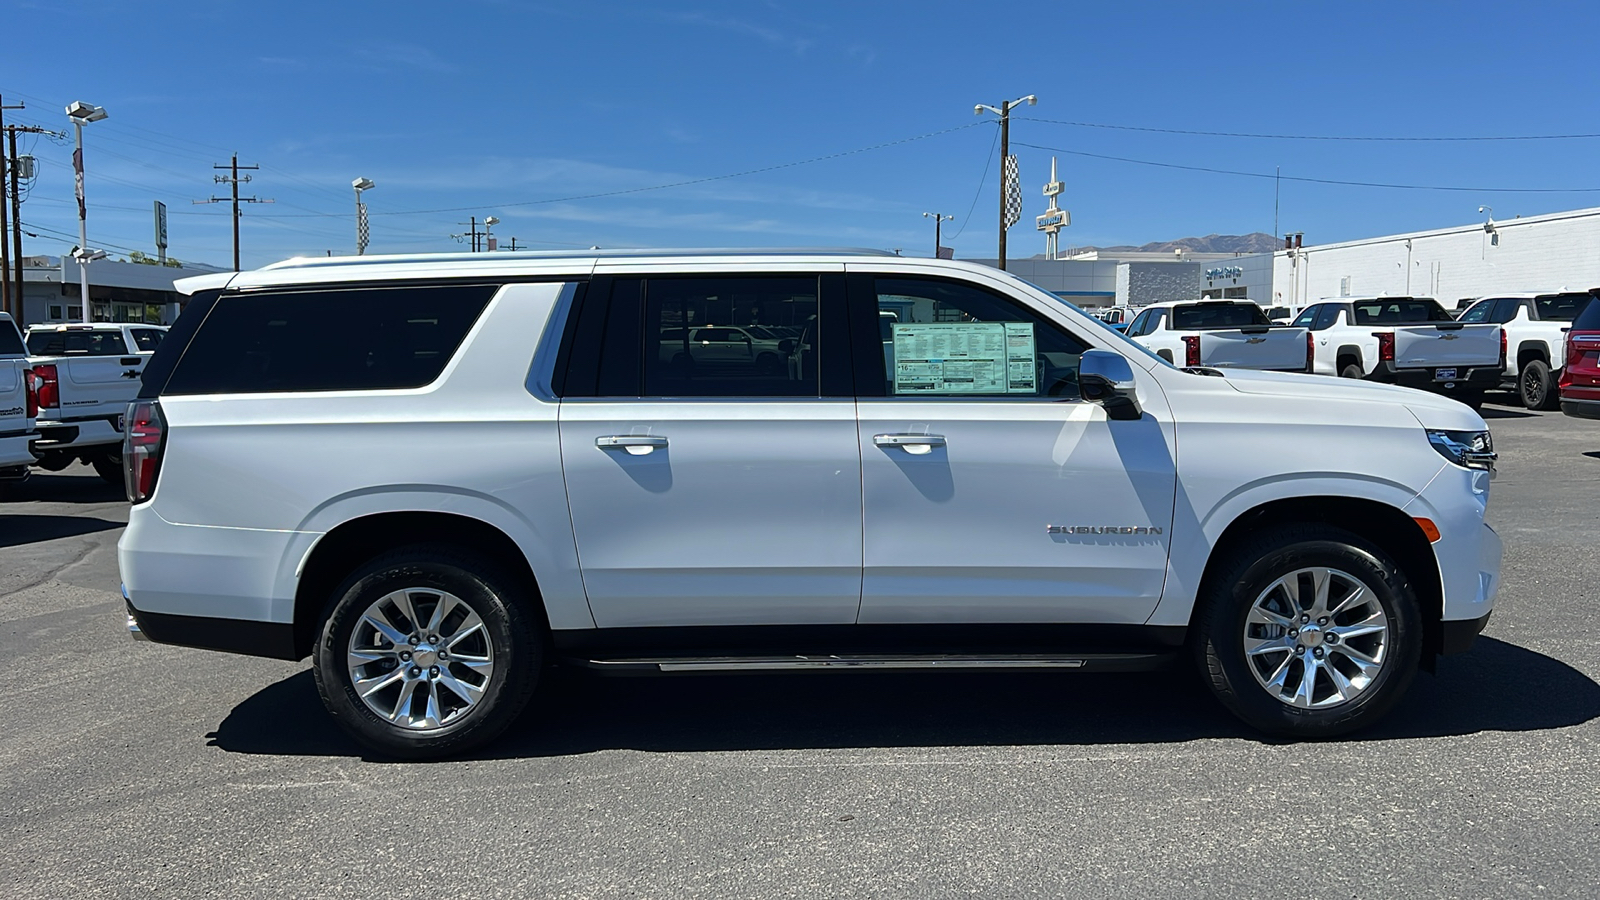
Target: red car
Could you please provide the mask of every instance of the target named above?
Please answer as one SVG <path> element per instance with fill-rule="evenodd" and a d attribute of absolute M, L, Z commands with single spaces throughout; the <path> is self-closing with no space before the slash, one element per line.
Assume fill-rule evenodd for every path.
<path fill-rule="evenodd" d="M 1600 299 L 1592 299 L 1574 320 L 1566 339 L 1566 362 L 1559 380 L 1560 403 L 1562 411 L 1569 416 L 1600 419 Z"/>

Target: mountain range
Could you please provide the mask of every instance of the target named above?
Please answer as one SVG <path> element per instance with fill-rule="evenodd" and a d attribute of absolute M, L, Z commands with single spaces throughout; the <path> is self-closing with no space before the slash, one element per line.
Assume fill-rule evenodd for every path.
<path fill-rule="evenodd" d="M 1125 245 L 1102 247 L 1073 247 L 1072 252 L 1095 250 L 1106 252 L 1170 252 L 1181 249 L 1191 252 L 1220 253 L 1257 253 L 1270 252 L 1281 248 L 1281 240 L 1268 234 L 1257 232 L 1245 235 L 1228 235 L 1212 234 L 1201 237 L 1188 237 L 1171 241 L 1147 243 L 1139 246 Z"/>

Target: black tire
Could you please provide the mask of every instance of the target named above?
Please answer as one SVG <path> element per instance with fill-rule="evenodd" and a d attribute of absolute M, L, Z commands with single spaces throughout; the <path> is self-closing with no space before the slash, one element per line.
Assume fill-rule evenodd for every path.
<path fill-rule="evenodd" d="M 1422 646 L 1422 615 L 1412 586 L 1402 571 L 1379 548 L 1348 531 L 1324 525 L 1285 526 L 1251 538 L 1232 553 L 1203 585 L 1194 620 L 1194 653 L 1207 683 L 1219 701 L 1238 717 L 1259 730 L 1284 737 L 1321 739 L 1367 727 L 1385 715 L 1404 695 L 1418 667 Z M 1296 707 L 1269 692 L 1252 671 L 1252 663 L 1245 657 L 1246 621 L 1258 597 L 1262 596 L 1279 577 L 1309 567 L 1324 567 L 1350 574 L 1367 586 L 1388 621 L 1387 641 L 1378 673 L 1352 698 L 1317 708 Z M 1327 665 L 1332 666 L 1335 642 L 1319 645 L 1329 652 Z M 1313 683 L 1331 684 L 1325 674 L 1312 677 Z M 1271 666 L 1271 657 L 1256 657 Z"/>
<path fill-rule="evenodd" d="M 318 690 L 330 714 L 357 742 L 383 756 L 408 760 L 435 759 L 467 752 L 496 738 L 519 716 L 533 693 L 544 656 L 541 627 L 526 605 L 537 602 L 494 562 L 449 546 L 419 545 L 399 549 L 376 557 L 352 572 L 333 593 L 322 619 L 319 639 L 313 653 L 313 669 Z M 467 709 L 442 717 L 443 725 L 430 728 L 408 728 L 379 715 L 356 693 L 347 659 L 352 634 L 371 605 L 392 592 L 413 589 L 444 591 L 462 600 L 481 621 L 494 664 L 492 674 L 483 683 L 482 696 Z M 442 663 L 445 670 L 459 670 L 459 663 Z M 440 690 L 436 681 L 426 690 Z"/>
<path fill-rule="evenodd" d="M 759 375 L 777 375 L 783 370 L 783 361 L 775 354 L 766 353 L 759 356 L 756 361 L 756 368 Z"/>
<path fill-rule="evenodd" d="M 1481 410 L 1486 398 L 1486 392 L 1482 390 L 1469 390 L 1456 395 L 1456 399 L 1463 403 L 1476 412 Z"/>
<path fill-rule="evenodd" d="M 1339 375 L 1344 378 L 1359 379 L 1363 378 L 1365 373 L 1359 363 L 1348 361 L 1341 365 Z"/>
<path fill-rule="evenodd" d="M 89 460 L 98 475 L 109 484 L 122 487 L 125 483 L 121 452 L 114 453 L 103 453 L 95 455 Z"/>
<path fill-rule="evenodd" d="M 1518 378 L 1518 395 L 1526 409 L 1548 411 L 1559 408 L 1559 393 L 1556 387 L 1556 381 L 1547 363 L 1538 359 L 1533 359 L 1526 362 L 1521 368 Z"/>

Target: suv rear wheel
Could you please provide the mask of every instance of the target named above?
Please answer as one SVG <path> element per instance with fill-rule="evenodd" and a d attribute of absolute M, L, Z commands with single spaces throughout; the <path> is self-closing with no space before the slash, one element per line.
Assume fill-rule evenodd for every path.
<path fill-rule="evenodd" d="M 542 657 L 542 644 L 518 603 L 515 581 L 487 560 L 445 547 L 418 546 L 394 551 L 371 560 L 344 580 L 325 613 L 312 664 L 319 692 L 334 719 L 362 745 L 387 756 L 411 759 L 435 758 L 465 752 L 495 738 L 517 718 L 533 692 Z"/>
<path fill-rule="evenodd" d="M 1421 647 L 1420 607 L 1405 574 L 1375 546 L 1340 528 L 1307 525 L 1278 530 L 1242 546 L 1203 589 L 1197 620 L 1197 657 L 1213 693 L 1230 711 L 1260 730 L 1291 737 L 1330 737 L 1362 728 L 1382 717 L 1403 695 L 1416 671 Z"/>

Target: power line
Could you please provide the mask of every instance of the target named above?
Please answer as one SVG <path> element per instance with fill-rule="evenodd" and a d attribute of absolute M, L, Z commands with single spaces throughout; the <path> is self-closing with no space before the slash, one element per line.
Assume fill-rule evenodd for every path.
<path fill-rule="evenodd" d="M 1019 146 L 1046 151 L 1090 158 L 1149 166 L 1270 180 L 1277 178 L 1305 183 L 1403 190 L 1479 193 L 1600 193 L 1600 187 L 1582 188 L 1514 188 L 1422 185 L 1356 181 L 1285 175 L 1279 176 L 1272 173 L 1249 172 L 1120 157 L 1020 142 L 1015 142 Z"/>
<path fill-rule="evenodd" d="M 970 220 L 988 177 L 989 171 L 993 161 L 995 148 L 999 141 L 999 130 L 996 129 L 995 135 L 985 159 L 985 166 L 968 212 L 965 216 L 962 224 L 952 236 L 952 241 L 959 237 Z"/>
<path fill-rule="evenodd" d="M 1303 135 L 1207 131 L 1100 123 L 1091 123 L 1018 116 L 1019 120 L 1076 127 L 1197 136 L 1281 140 L 1376 142 L 1478 142 L 1571 140 L 1600 138 L 1600 133 L 1586 133 L 1530 135 L 1466 136 L 1368 136 L 1346 135 Z"/>

